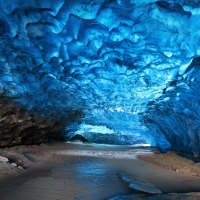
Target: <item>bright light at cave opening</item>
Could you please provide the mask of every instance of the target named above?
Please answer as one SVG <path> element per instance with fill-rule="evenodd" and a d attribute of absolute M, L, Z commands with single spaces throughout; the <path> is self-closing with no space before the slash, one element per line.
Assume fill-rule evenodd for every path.
<path fill-rule="evenodd" d="M 114 130 L 110 129 L 105 126 L 91 125 L 83 123 L 83 124 L 80 125 L 80 128 L 77 132 L 76 130 L 76 134 L 81 134 L 85 132 L 95 133 L 106 134 L 116 134 L 116 132 Z"/>
<path fill-rule="evenodd" d="M 115 130 L 112 129 L 102 125 L 94 125 L 83 123 L 79 125 L 79 129 L 71 134 L 69 141 L 74 143 L 83 144 L 89 144 L 95 147 L 105 145 L 112 146 L 121 145 L 137 147 L 146 147 L 155 146 L 155 144 L 154 140 L 150 140 L 149 137 L 149 133 L 144 129 L 138 129 L 135 127 L 130 126 L 126 127 L 122 127 L 121 129 Z"/>

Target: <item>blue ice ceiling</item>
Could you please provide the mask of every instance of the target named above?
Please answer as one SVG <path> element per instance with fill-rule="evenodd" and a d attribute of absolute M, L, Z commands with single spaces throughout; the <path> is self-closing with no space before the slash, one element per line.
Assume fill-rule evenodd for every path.
<path fill-rule="evenodd" d="M 150 0 L 72 0 L 31 0 L 27 1 L 21 0 L 1 0 L 0 9 L 0 89 L 4 98 L 9 98 L 20 104 L 32 114 L 55 120 L 67 125 L 69 111 L 78 111 L 83 113 L 79 121 L 97 125 L 108 125 L 117 131 L 123 129 L 124 126 L 131 127 L 145 127 L 149 129 L 150 135 L 154 137 L 158 146 L 164 150 L 171 146 L 174 150 L 193 153 L 197 156 L 200 151 L 199 138 L 200 123 L 199 112 L 199 81 L 200 31 L 200 2 L 193 0 L 162 0 L 158 1 Z"/>

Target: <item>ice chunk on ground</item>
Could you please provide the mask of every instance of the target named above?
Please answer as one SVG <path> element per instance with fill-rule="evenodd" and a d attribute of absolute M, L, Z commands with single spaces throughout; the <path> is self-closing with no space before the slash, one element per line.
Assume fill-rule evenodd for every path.
<path fill-rule="evenodd" d="M 129 184 L 129 187 L 137 190 L 152 194 L 159 194 L 163 192 L 160 190 L 152 184 L 149 182 L 141 178 L 131 175 L 121 172 L 118 173 L 118 174 L 121 179 L 125 182 Z"/>

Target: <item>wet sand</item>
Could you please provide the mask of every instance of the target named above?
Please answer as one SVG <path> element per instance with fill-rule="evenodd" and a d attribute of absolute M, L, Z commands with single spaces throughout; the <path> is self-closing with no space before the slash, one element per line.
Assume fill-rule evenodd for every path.
<path fill-rule="evenodd" d="M 121 146 L 87 145 L 58 143 L 52 145 L 30 146 L 28 147 L 24 146 L 5 149 L 0 151 L 0 155 L 8 158 L 10 163 L 0 163 L 0 169 L 1 173 L 0 182 L 0 200 L 55 200 L 59 199 L 66 200 L 102 200 L 111 198 L 118 195 L 126 195 L 135 194 L 141 197 L 149 197 L 150 195 L 130 188 L 119 178 L 118 173 L 120 171 L 131 174 L 149 181 L 164 193 L 177 193 L 200 192 L 200 178 L 198 175 L 200 171 L 199 165 L 172 152 L 165 154 L 160 154 L 157 150 L 148 148 L 138 149 L 130 146 L 125 149 Z M 175 170 L 172 166 L 175 158 L 176 162 L 176 169 L 181 169 L 185 162 L 187 169 L 194 167 L 198 171 L 195 175 L 192 170 L 183 171 Z M 15 163 L 23 168 L 11 166 L 11 162 Z M 171 156 L 173 159 L 170 161 Z"/>

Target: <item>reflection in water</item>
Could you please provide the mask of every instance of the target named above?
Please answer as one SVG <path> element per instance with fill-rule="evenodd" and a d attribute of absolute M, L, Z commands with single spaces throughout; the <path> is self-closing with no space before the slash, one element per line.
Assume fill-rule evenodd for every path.
<path fill-rule="evenodd" d="M 67 173 L 70 180 L 75 181 L 75 186 L 77 193 L 75 193 L 76 198 L 78 198 L 88 200 L 101 200 L 106 199 L 119 194 L 131 194 L 135 190 L 128 188 L 128 186 L 118 178 L 118 169 L 113 166 L 114 165 L 109 164 L 102 159 L 100 158 L 86 158 L 78 157 L 75 162 L 71 163 L 74 167 L 70 169 L 68 164 L 66 164 L 64 169 Z M 71 177 L 74 176 L 73 178 Z"/>
<path fill-rule="evenodd" d="M 77 163 L 75 164 L 76 174 L 77 180 L 79 180 L 79 182 L 87 187 L 94 187 L 102 185 L 102 186 L 105 185 L 106 175 L 109 171 L 110 170 L 108 170 L 110 166 L 109 167 L 101 163 L 97 162 L 87 162 L 87 161 L 83 163 Z"/>
<path fill-rule="evenodd" d="M 24 179 L 20 184 L 15 184 L 16 179 L 12 179 L 10 183 L 6 186 L 1 187 L 0 196 L 0 200 L 20 200 L 18 199 L 27 200 L 57 200 L 55 199 L 64 200 L 101 200 L 110 198 L 117 195 L 125 195 L 130 194 L 135 191 L 129 188 L 126 183 L 123 182 L 117 177 L 118 169 L 104 161 L 103 159 L 99 158 L 85 158 L 71 157 L 70 159 L 68 158 L 63 164 L 50 166 L 42 170 L 46 170 L 49 172 L 46 174 L 41 176 L 41 174 L 33 173 L 27 174 Z"/>
<path fill-rule="evenodd" d="M 121 148 L 106 146 L 104 149 L 102 145 L 96 147 L 92 147 L 68 144 L 64 144 L 64 147 L 59 144 L 59 151 L 62 147 L 62 154 L 58 154 L 56 158 L 62 159 L 56 163 L 51 162 L 47 167 L 40 167 L 32 170 L 30 169 L 23 173 L 18 177 L 12 177 L 3 183 L 0 182 L 0 200 L 105 200 L 118 195 L 139 194 L 142 193 L 128 187 L 128 184 L 122 181 L 118 176 L 118 172 L 121 171 L 139 177 L 148 181 L 153 184 L 159 189 L 165 193 L 182 192 L 200 191 L 199 178 L 177 173 L 145 162 L 137 159 L 130 147 L 126 147 L 122 150 Z"/>

